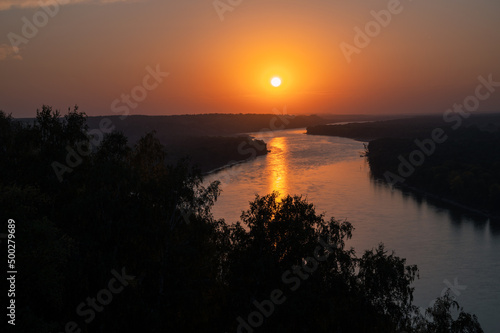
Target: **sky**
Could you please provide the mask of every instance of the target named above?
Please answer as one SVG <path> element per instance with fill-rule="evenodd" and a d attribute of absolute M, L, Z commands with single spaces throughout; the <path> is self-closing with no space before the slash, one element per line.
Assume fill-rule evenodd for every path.
<path fill-rule="evenodd" d="M 496 0 L 369 0 L 219 0 L 0 0 L 0 109 L 17 117 L 33 117 L 41 105 L 50 105 L 63 112 L 76 105 L 89 116 L 121 114 L 161 115 L 203 113 L 271 113 L 275 110 L 295 114 L 414 114 L 441 113 L 475 93 L 479 75 L 500 82 L 500 2 Z M 500 111 L 500 87 L 479 106 L 479 111 Z M 274 88 L 269 81 L 274 77 L 281 77 L 282 85 Z"/>

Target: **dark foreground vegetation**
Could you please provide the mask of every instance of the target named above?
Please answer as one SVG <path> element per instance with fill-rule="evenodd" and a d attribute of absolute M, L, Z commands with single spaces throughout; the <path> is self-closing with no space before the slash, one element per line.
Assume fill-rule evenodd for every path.
<path fill-rule="evenodd" d="M 218 182 L 203 186 L 199 170 L 191 169 L 183 159 L 172 165 L 165 163 L 168 153 L 153 133 L 145 134 L 131 149 L 124 134 L 110 133 L 77 164 L 74 156 L 70 157 L 72 171 L 65 174 L 61 183 L 53 170 L 53 161 L 67 161 L 67 147 L 88 147 L 85 116 L 75 110 L 61 118 L 49 108 L 42 108 L 33 126 L 22 125 L 0 112 L 0 216 L 4 227 L 8 219 L 16 220 L 17 259 L 20 272 L 17 283 L 16 332 L 254 332 L 482 332 L 475 316 L 460 311 L 457 304 L 447 293 L 422 315 L 412 304 L 412 284 L 418 273 L 417 269 L 380 246 L 359 256 L 344 245 L 355 229 L 350 223 L 329 219 L 315 212 L 314 206 L 299 196 L 287 196 L 279 202 L 276 193 L 255 199 L 241 217 L 241 223 L 229 225 L 222 220 L 215 220 L 210 211 L 219 194 Z"/>
<path fill-rule="evenodd" d="M 459 125 L 444 122 L 442 117 L 425 117 L 340 126 L 319 126 L 308 129 L 308 133 L 334 135 L 360 139 L 371 140 L 368 146 L 367 154 L 372 174 L 394 185 L 401 186 L 432 195 L 449 203 L 478 211 L 483 214 L 497 218 L 500 214 L 500 115 L 484 114 L 472 116 Z"/>

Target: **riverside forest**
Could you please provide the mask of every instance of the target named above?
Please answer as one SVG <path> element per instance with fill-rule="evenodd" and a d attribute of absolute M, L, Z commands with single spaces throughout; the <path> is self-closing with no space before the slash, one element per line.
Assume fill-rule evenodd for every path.
<path fill-rule="evenodd" d="M 407 119 L 390 120 L 367 123 L 356 123 L 344 125 L 321 125 L 308 127 L 308 134 L 317 135 L 333 135 L 369 141 L 366 152 L 372 175 L 390 184 L 472 212 L 492 218 L 498 223 L 500 219 L 500 140 L 500 114 L 477 114 L 458 124 L 445 123 L 441 117 L 433 116 L 424 116 Z"/>
<path fill-rule="evenodd" d="M 151 131 L 132 138 L 117 130 L 105 134 L 97 145 L 92 145 L 87 116 L 76 108 L 63 115 L 45 105 L 32 121 L 18 120 L 0 111 L 0 212 L 2 220 L 15 219 L 19 236 L 17 258 L 23 273 L 18 275 L 17 316 L 16 332 L 365 332 L 482 332 L 477 316 L 464 312 L 449 292 L 437 299 L 433 306 L 421 312 L 413 303 L 413 283 L 419 276 L 419 268 L 383 246 L 357 253 L 345 243 L 356 234 L 355 225 L 317 212 L 314 205 L 299 193 L 257 195 L 242 214 L 239 223 L 229 224 L 223 219 L 215 219 L 211 211 L 221 192 L 218 181 L 203 184 L 204 172 L 225 164 L 234 157 L 230 154 L 243 142 L 265 155 L 266 143 L 247 136 L 220 137 L 208 140 L 205 150 L 224 145 L 230 156 L 222 154 L 217 163 L 206 165 L 201 151 L 195 164 L 189 157 L 181 156 L 175 140 L 165 145 L 160 139 L 162 133 Z M 494 123 L 489 131 L 474 125 L 450 135 L 446 149 L 437 148 L 426 164 L 406 180 L 410 184 L 460 202 L 475 198 L 472 202 L 477 209 L 495 213 L 499 192 L 498 129 Z M 387 138 L 376 129 L 367 132 L 357 128 L 379 126 L 367 124 L 311 128 L 307 131 L 314 134 L 345 135 L 376 138 L 368 146 L 367 156 L 374 175 L 382 177 L 385 169 L 397 173 L 398 154 L 405 156 L 414 149 L 413 136 Z M 60 181 L 53 167 L 54 161 L 67 162 L 69 146 L 85 152 Z M 329 122 L 317 117 L 294 118 L 297 127 L 323 125 Z M 223 127 L 234 134 L 252 130 L 239 128 L 230 121 Z M 477 186 L 469 180 L 473 177 L 482 179 Z M 239 115 L 244 123 L 253 116 Z M 190 143 L 194 152 L 199 143 Z"/>

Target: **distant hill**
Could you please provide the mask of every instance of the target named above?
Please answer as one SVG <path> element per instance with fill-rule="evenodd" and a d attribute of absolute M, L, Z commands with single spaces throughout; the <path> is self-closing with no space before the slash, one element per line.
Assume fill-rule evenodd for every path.
<path fill-rule="evenodd" d="M 88 124 L 90 128 L 98 128 L 101 119 L 106 118 L 110 119 L 117 130 L 123 132 L 129 139 L 132 144 L 136 142 L 145 133 L 155 130 L 159 139 L 166 144 L 178 137 L 229 136 L 243 133 L 284 129 L 299 128 L 329 123 L 328 121 L 317 116 L 301 116 L 285 115 L 263 114 L 200 114 L 195 115 L 153 116 L 140 116 L 136 115 L 127 117 L 122 120 L 119 116 L 93 117 L 88 117 Z"/>
<path fill-rule="evenodd" d="M 381 138 L 411 138 L 428 137 L 434 128 L 441 128 L 448 131 L 454 123 L 444 121 L 442 115 L 435 116 L 421 116 L 399 119 L 369 122 L 344 124 L 340 125 L 321 125 L 311 126 L 307 128 L 307 134 L 314 135 L 340 136 L 363 141 L 369 141 Z M 481 129 L 489 131 L 493 131 L 500 128 L 500 114 L 478 114 L 463 120 L 462 127 L 469 127 L 473 125 Z"/>
<path fill-rule="evenodd" d="M 320 113 L 316 115 L 328 121 L 329 124 L 336 123 L 358 122 L 377 121 L 381 121 L 385 120 L 398 119 L 409 118 L 412 116 L 406 115 L 373 115 L 361 114 L 338 114 Z"/>

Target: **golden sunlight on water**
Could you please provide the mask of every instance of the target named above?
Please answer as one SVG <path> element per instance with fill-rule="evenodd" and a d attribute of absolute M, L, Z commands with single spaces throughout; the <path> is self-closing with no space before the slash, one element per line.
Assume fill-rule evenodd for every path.
<path fill-rule="evenodd" d="M 274 137 L 268 144 L 269 149 L 274 153 L 268 155 L 266 166 L 266 169 L 268 169 L 269 181 L 268 179 L 269 189 L 268 193 L 275 191 L 279 191 L 279 199 L 283 198 L 288 192 L 288 171 L 286 158 L 287 152 L 287 145 L 286 138 L 282 137 Z"/>
<path fill-rule="evenodd" d="M 466 311 L 476 314 L 487 332 L 496 332 L 500 295 L 499 275 L 500 229 L 480 218 L 474 218 L 451 208 L 437 205 L 427 200 L 403 191 L 392 189 L 385 184 L 371 178 L 366 160 L 360 157 L 363 147 L 361 142 L 343 138 L 304 135 L 304 128 L 273 133 L 276 137 L 254 133 L 249 134 L 264 139 L 270 152 L 253 160 L 208 176 L 206 182 L 222 179 L 222 193 L 213 209 L 214 218 L 223 218 L 231 224 L 239 220 L 242 211 L 247 209 L 257 194 L 262 196 L 278 190 L 281 198 L 288 194 L 304 195 L 316 208 L 316 213 L 324 213 L 327 219 L 333 217 L 342 221 L 346 219 L 354 225 L 353 238 L 346 242 L 347 247 L 354 247 L 358 255 L 362 256 L 365 250 L 375 248 L 383 241 L 388 251 L 395 250 L 396 255 L 406 259 L 408 264 L 417 264 L 420 270 L 420 278 L 414 282 L 415 291 L 414 298 L 417 307 L 427 307 L 447 286 L 446 281 L 453 283 L 457 278 L 460 285 L 466 285 L 468 289 L 461 291 L 459 301 Z"/>

